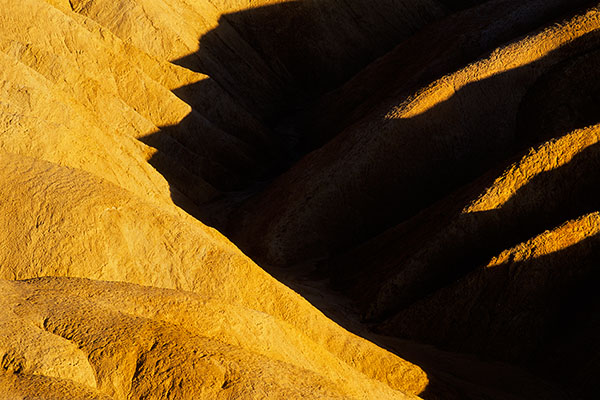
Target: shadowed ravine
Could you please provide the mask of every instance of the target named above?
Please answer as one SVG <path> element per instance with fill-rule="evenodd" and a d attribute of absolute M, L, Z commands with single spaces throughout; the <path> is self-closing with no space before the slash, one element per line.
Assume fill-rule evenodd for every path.
<path fill-rule="evenodd" d="M 600 241 L 600 2 L 585 0 L 382 0 L 275 1 L 221 0 L 124 0 L 118 3 L 107 0 L 8 0 L 0 12 L 0 224 L 0 303 L 7 312 L 0 316 L 0 400 L 28 398 L 135 399 L 494 399 L 593 399 L 598 391 L 600 297 L 596 294 Z"/>
<path fill-rule="evenodd" d="M 594 97 L 578 97 L 577 85 L 595 69 L 599 35 L 593 30 L 528 63 L 470 82 L 416 116 L 388 119 L 385 130 L 404 137 L 401 142 L 388 140 L 372 147 L 363 141 L 361 150 L 373 153 L 364 161 L 346 144 L 355 133 L 367 128 L 377 114 L 363 111 L 363 119 L 321 149 L 301 160 L 307 127 L 314 122 L 301 119 L 315 116 L 310 103 L 318 103 L 319 95 L 350 76 L 333 70 L 342 63 L 305 65 L 313 56 L 287 45 L 269 42 L 267 50 L 261 45 L 270 35 L 260 27 L 275 17 L 299 18 L 301 5 L 289 3 L 224 15 L 219 27 L 200 38 L 200 51 L 174 63 L 210 74 L 203 55 L 219 47 L 219 42 L 232 28 L 256 50 L 261 67 L 271 75 L 272 92 L 242 85 L 230 79 L 247 75 L 246 69 L 256 67 L 246 62 L 231 62 L 228 72 L 240 70 L 218 81 L 258 120 L 268 127 L 264 136 L 232 129 L 225 119 L 216 124 L 226 132 L 232 132 L 249 147 L 249 164 L 240 164 L 240 157 L 227 152 L 217 160 L 223 174 L 214 176 L 210 165 L 196 172 L 223 193 L 207 201 L 193 200 L 195 190 L 186 177 L 172 176 L 174 169 L 154 158 L 149 161 L 169 179 L 176 193 L 191 193 L 184 202 L 174 196 L 174 201 L 200 219 L 224 232 L 273 275 L 304 296 L 328 316 L 351 331 L 396 351 L 398 355 L 425 367 L 431 383 L 423 398 L 477 398 L 485 393 L 492 398 L 529 398 L 537 389 L 550 391 L 543 396 L 561 398 L 566 394 L 537 378 L 527 378 L 522 388 L 493 385 L 475 370 L 484 369 L 503 377 L 502 381 L 528 376 L 521 367 L 552 380 L 556 377 L 538 366 L 540 350 L 520 350 L 509 344 L 519 357 L 491 357 L 518 364 L 521 357 L 535 362 L 516 367 L 456 354 L 457 370 L 451 378 L 446 367 L 437 367 L 434 360 L 453 356 L 433 348 L 374 336 L 366 325 L 357 323 L 364 311 L 368 320 L 382 322 L 416 302 L 469 275 L 495 255 L 559 224 L 599 209 L 593 197 L 598 156 L 595 144 L 555 171 L 542 172 L 511 196 L 501 209 L 467 214 L 461 212 L 530 148 L 598 122 Z M 285 178 L 300 169 L 317 170 L 323 161 L 335 163 L 335 154 L 368 164 L 357 168 L 354 185 L 369 196 L 346 193 L 352 214 L 341 214 L 334 227 L 326 227 L 328 237 L 316 236 L 312 243 L 308 231 L 293 240 L 302 246 L 283 255 L 276 268 L 261 246 L 277 244 L 277 236 L 268 236 L 268 224 L 281 216 L 287 195 L 303 196 L 303 182 L 290 187 Z M 572 94 L 564 100 L 573 102 L 581 113 L 566 115 L 551 111 L 556 95 L 542 95 L 546 82 L 565 78 L 561 72 L 569 65 L 588 63 L 560 85 Z M 557 3 L 554 10 L 549 5 L 543 17 L 535 14 L 512 31 L 513 40 L 536 26 L 548 26 L 554 18 L 567 18 L 584 9 Z M 424 329 L 423 333 L 409 335 L 411 340 L 433 342 L 425 332 L 449 332 L 450 328 L 470 329 L 474 322 L 463 322 L 437 329 L 413 320 L 396 324 Z M 488 40 L 488 48 L 464 49 L 462 64 L 492 50 L 508 37 L 505 31 Z M 397 273 L 420 246 L 428 262 L 419 270 Z M 142 140 L 169 155 L 170 146 L 163 147 L 156 137 L 173 135 L 171 126 Z M 173 91 L 186 100 L 186 92 L 201 93 L 208 80 Z M 570 183 L 550 200 L 538 195 L 561 181 Z M 308 230 L 319 230 L 336 215 L 304 222 Z M 374 306 L 388 283 L 401 281 L 382 304 Z M 310 196 L 303 207 L 315 210 L 330 207 L 322 199 L 311 201 Z M 426 245 L 427 238 L 448 230 L 434 246 L 442 246 L 439 253 Z M 402 234 L 390 243 L 388 229 L 400 224 Z M 449 346 L 451 350 L 489 356 L 484 351 Z M 574 334 L 569 329 L 559 331 L 545 342 Z M 410 329 L 384 330 L 402 339 Z M 455 68 L 457 54 L 449 54 L 446 68 Z M 491 336 L 490 327 L 483 324 L 478 336 Z M 354 72 L 366 63 L 356 60 L 358 66 L 347 67 Z M 388 66 L 389 80 L 399 81 Z M 543 121 L 533 122 L 544 112 L 549 114 Z M 358 85 L 361 74 L 348 84 Z M 262 98 L 251 95 L 251 91 L 260 91 Z M 326 94 L 327 102 L 339 93 Z M 592 93 L 589 82 L 581 87 Z M 385 57 L 377 62 L 383 71 Z M 481 103 L 481 94 L 492 96 Z M 562 114 L 558 122 L 548 119 Z M 288 225 L 290 235 L 299 235 Z M 573 302 L 566 298 L 563 309 Z M 318 185 L 335 185 L 324 180 Z M 427 29 L 418 35 L 426 39 Z M 424 141 L 424 129 L 431 136 Z M 381 236 L 385 247 L 377 244 Z M 361 168 L 369 172 L 361 177 Z M 373 102 L 367 95 L 362 101 Z M 498 267 L 493 273 L 503 275 Z M 507 344 L 496 344 L 496 350 Z"/>

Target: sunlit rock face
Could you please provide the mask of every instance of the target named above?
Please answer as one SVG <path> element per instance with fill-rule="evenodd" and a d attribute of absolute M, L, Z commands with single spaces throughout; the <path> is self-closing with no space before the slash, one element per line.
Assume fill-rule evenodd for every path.
<path fill-rule="evenodd" d="M 0 353 L 0 399 L 532 399 L 593 398 L 597 390 L 599 305 L 594 287 L 598 281 L 600 93 L 600 4 L 582 0 L 482 1 L 408 0 L 263 0 L 2 0 L 0 10 Z"/>

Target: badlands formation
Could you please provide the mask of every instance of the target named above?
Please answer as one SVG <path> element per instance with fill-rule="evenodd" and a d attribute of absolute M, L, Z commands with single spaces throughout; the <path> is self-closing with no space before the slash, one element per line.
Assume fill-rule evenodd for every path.
<path fill-rule="evenodd" d="M 0 327 L 0 399 L 594 399 L 600 390 L 600 295 L 600 189 L 600 2 L 579 0 L 0 0 Z"/>

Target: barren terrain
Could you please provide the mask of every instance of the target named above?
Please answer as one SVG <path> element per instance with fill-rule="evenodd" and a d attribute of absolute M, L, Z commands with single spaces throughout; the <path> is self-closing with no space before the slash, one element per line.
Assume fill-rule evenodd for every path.
<path fill-rule="evenodd" d="M 600 259 L 600 3 L 581 0 L 291 0 L 0 0 L 0 304 L 0 399 L 533 399 L 593 399 L 598 394 L 600 311 L 598 263 Z"/>

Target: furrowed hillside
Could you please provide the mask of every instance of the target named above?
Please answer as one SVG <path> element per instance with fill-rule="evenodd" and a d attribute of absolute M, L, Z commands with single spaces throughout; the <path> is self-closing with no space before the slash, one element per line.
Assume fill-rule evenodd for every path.
<path fill-rule="evenodd" d="M 600 152 L 600 3 L 581 0 L 382 0 L 261 0 L 0 0 L 0 294 L 0 399 L 531 399 L 596 398 L 600 301 L 594 288 L 598 284 Z"/>

